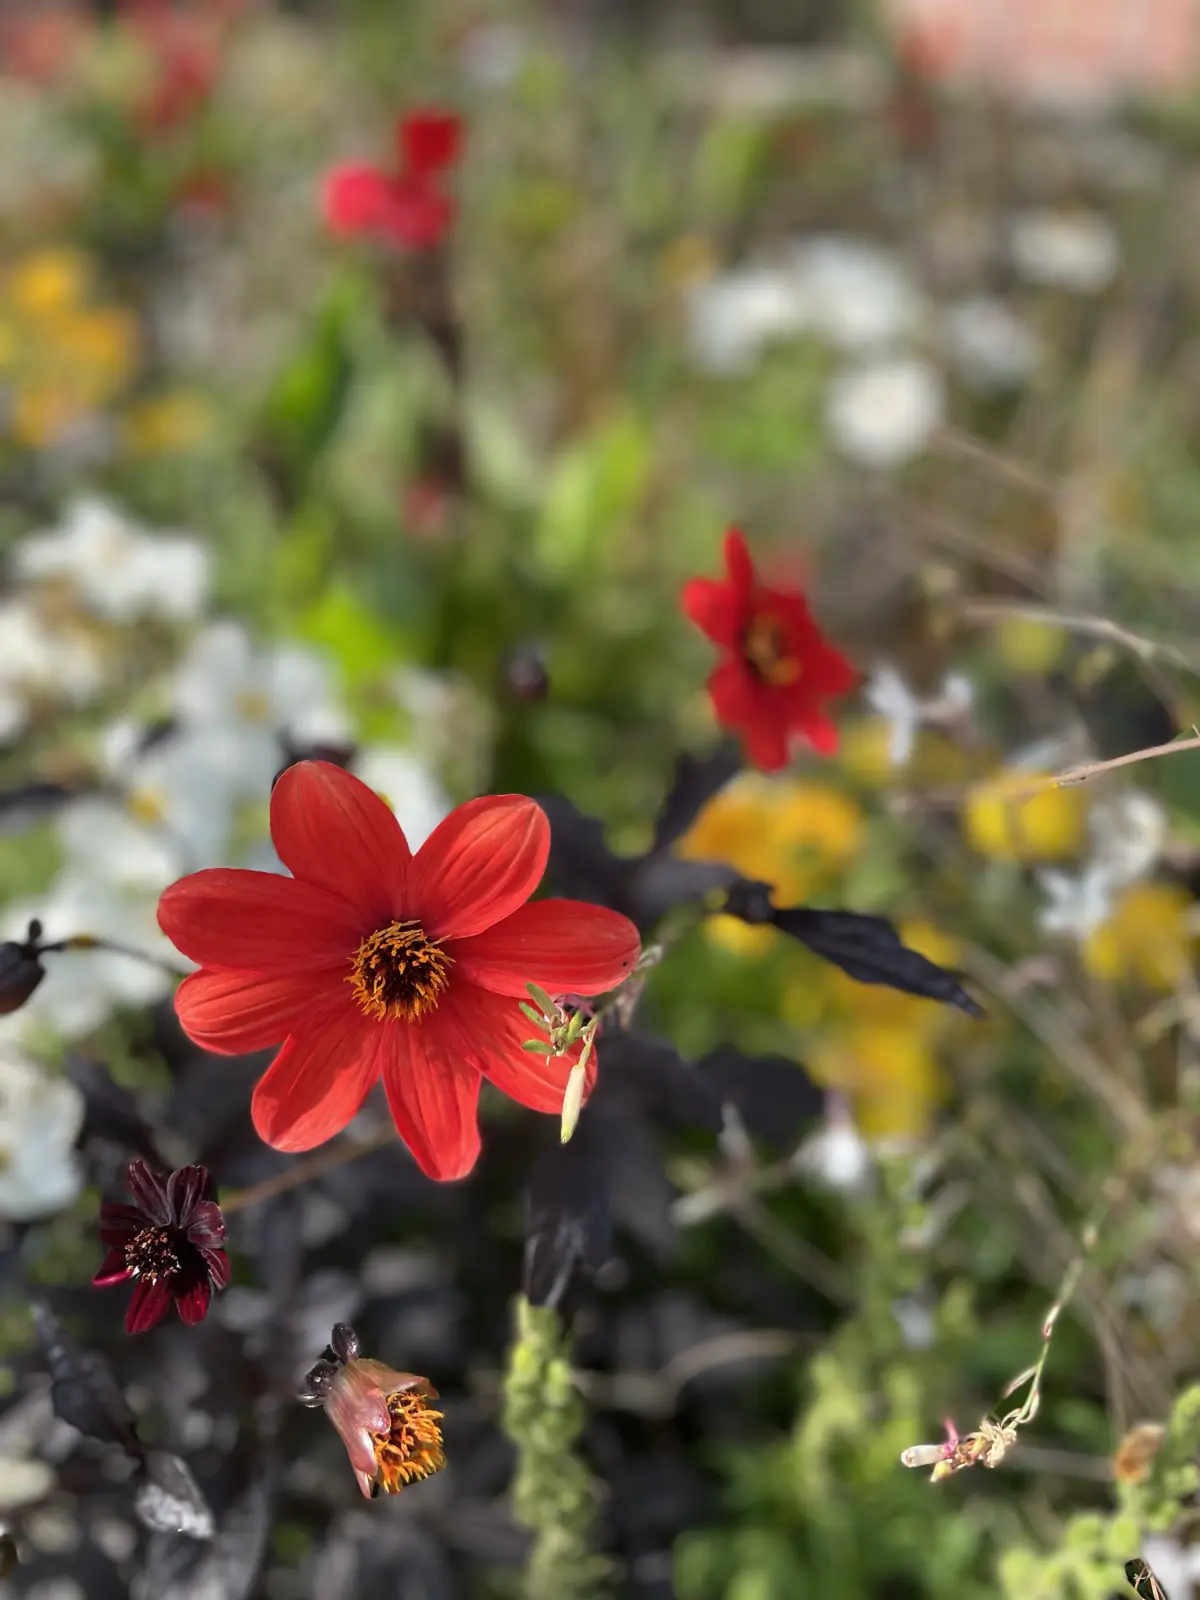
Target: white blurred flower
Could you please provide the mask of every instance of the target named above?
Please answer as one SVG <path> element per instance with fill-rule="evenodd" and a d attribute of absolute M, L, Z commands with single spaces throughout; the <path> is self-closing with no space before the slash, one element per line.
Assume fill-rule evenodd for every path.
<path fill-rule="evenodd" d="M 132 815 L 114 800 L 87 795 L 71 802 L 58 814 L 57 827 L 66 872 L 76 872 L 123 893 L 155 897 L 183 872 L 181 852 L 163 830 Z"/>
<path fill-rule="evenodd" d="M 1048 934 L 1065 935 L 1082 942 L 1110 916 L 1113 905 L 1113 882 L 1108 873 L 1093 863 L 1076 875 L 1049 868 L 1038 871 L 1037 878 L 1046 898 L 1037 915 L 1038 925 Z"/>
<path fill-rule="evenodd" d="M 977 392 L 990 393 L 1016 387 L 1028 378 L 1038 363 L 1039 351 L 1036 339 L 1025 323 L 1002 300 L 982 295 L 960 300 L 948 308 L 943 317 L 942 334 L 947 354 L 963 382 Z"/>
<path fill-rule="evenodd" d="M 1148 874 L 1158 860 L 1166 843 L 1168 822 L 1165 811 L 1151 796 L 1136 791 L 1096 805 L 1089 818 L 1092 849 L 1090 860 L 1077 876 L 1054 869 L 1043 869 L 1037 876 L 1048 899 L 1038 914 L 1039 925 L 1046 933 L 1066 935 L 1082 941 L 1112 915 L 1115 892 Z"/>
<path fill-rule="evenodd" d="M 62 1209 L 80 1192 L 82 1182 L 73 1147 L 83 1122 L 84 1106 L 80 1091 L 67 1080 L 50 1076 L 11 1047 L 0 1048 L 0 1216 L 21 1221 Z"/>
<path fill-rule="evenodd" d="M 322 655 L 293 645 L 258 651 L 244 629 L 234 622 L 217 622 L 197 634 L 176 673 L 171 690 L 181 734 L 205 735 L 211 757 L 225 765 L 233 793 L 265 799 L 283 760 L 281 734 L 301 745 L 346 742 L 350 733 L 349 721 L 335 691 L 330 663 Z"/>
<path fill-rule="evenodd" d="M 918 728 L 924 723 L 935 725 L 954 722 L 967 713 L 973 704 L 973 686 L 963 674 L 947 674 L 938 696 L 922 700 L 914 694 L 899 672 L 888 663 L 875 672 L 865 691 L 867 701 L 890 725 L 890 758 L 894 766 L 906 765 L 911 756 Z"/>
<path fill-rule="evenodd" d="M 362 781 L 382 795 L 398 818 L 410 848 L 415 852 L 452 809 L 448 799 L 427 766 L 409 750 L 383 747 L 370 747 L 357 754 L 352 764 L 352 770 Z"/>
<path fill-rule="evenodd" d="M 1093 808 L 1089 821 L 1095 861 L 1107 871 L 1114 882 L 1123 886 L 1145 876 L 1159 860 L 1167 841 L 1168 829 L 1168 814 L 1158 801 L 1146 793 L 1134 791 L 1103 802 Z"/>
<path fill-rule="evenodd" d="M 869 243 L 841 235 L 816 235 L 798 242 L 792 255 L 797 300 L 815 334 L 844 349 L 859 350 L 889 342 L 911 331 L 921 316 L 921 303 L 904 266 L 895 256 Z"/>
<path fill-rule="evenodd" d="M 79 593 L 85 606 L 108 621 L 126 623 L 143 616 L 159 616 L 177 622 L 198 616 L 207 600 L 209 583 L 209 552 L 192 536 L 150 533 L 108 501 L 93 496 L 74 501 L 61 525 L 26 538 L 15 551 L 15 568 L 22 577 L 33 581 L 58 580 L 68 583 Z"/>
<path fill-rule="evenodd" d="M 847 369 L 834 379 L 827 399 L 826 416 L 832 439 L 839 450 L 850 459 L 870 468 L 894 468 L 922 451 L 939 426 L 943 411 L 942 383 L 936 371 L 925 362 L 912 357 L 888 357 Z"/>
<path fill-rule="evenodd" d="M 1018 272 L 1032 283 L 1087 293 L 1102 291 L 1113 280 L 1120 266 L 1121 249 L 1117 234 L 1106 218 L 1095 212 L 1038 210 L 1022 213 L 1012 219 L 1009 243 L 1011 257 Z"/>
<path fill-rule="evenodd" d="M 136 723 L 112 724 L 103 737 L 105 768 L 121 789 L 126 817 L 137 826 L 168 841 L 184 872 L 228 862 L 235 809 L 242 781 L 240 765 L 244 746 L 234 726 L 215 725 L 191 730 L 183 728 L 144 744 L 146 730 Z"/>
<path fill-rule="evenodd" d="M 738 374 L 754 366 L 767 342 L 796 333 L 809 325 L 809 309 L 795 274 L 780 266 L 744 266 L 694 286 L 687 298 L 688 341 L 692 358 L 701 370 L 717 374 Z"/>
<path fill-rule="evenodd" d="M 8 705 L 5 721 L 16 733 L 27 722 L 32 703 L 43 699 L 81 705 L 95 697 L 105 685 L 104 663 L 94 640 L 82 629 L 69 623 L 49 621 L 30 597 L 19 596 L 0 603 L 0 694 Z"/>
<path fill-rule="evenodd" d="M 853 1193 L 863 1192 L 870 1184 L 873 1167 L 872 1154 L 856 1125 L 849 1105 L 842 1096 L 832 1094 L 828 1096 L 824 1124 L 803 1141 L 792 1157 L 791 1164 L 795 1170 L 832 1189 Z"/>
<path fill-rule="evenodd" d="M 434 672 L 420 667 L 406 666 L 394 673 L 391 684 L 398 704 L 411 720 L 411 747 L 415 755 L 426 762 L 452 786 L 466 792 L 478 792 L 486 780 L 496 729 L 496 707 L 465 678 L 450 672 Z"/>
<path fill-rule="evenodd" d="M 475 86 L 484 89 L 502 88 L 514 82 L 529 55 L 528 41 L 522 30 L 512 23 L 497 20 L 479 22 L 470 27 L 458 47 L 457 53 L 459 62 L 466 75 Z"/>

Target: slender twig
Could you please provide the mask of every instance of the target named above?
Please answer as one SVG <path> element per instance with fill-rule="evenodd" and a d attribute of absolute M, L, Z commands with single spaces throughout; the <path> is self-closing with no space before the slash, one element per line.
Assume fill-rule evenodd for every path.
<path fill-rule="evenodd" d="M 1005 477 L 1039 497 L 1056 499 L 1062 490 L 1060 485 L 1027 463 L 1000 452 L 994 447 L 956 428 L 942 427 L 933 439 L 934 446 L 948 454 L 956 454 L 986 466 L 998 475 Z"/>
<path fill-rule="evenodd" d="M 1160 657 L 1190 672 L 1200 671 L 1200 661 L 1173 645 L 1136 633 L 1105 617 L 1059 609 L 1030 602 L 1017 602 L 970 596 L 958 605 L 958 614 L 966 621 L 990 622 L 1013 619 L 1042 623 L 1088 637 L 1113 643 L 1144 660 Z"/>
<path fill-rule="evenodd" d="M 38 944 L 37 955 L 95 950 L 122 955 L 156 967 L 168 975 L 177 978 L 183 978 L 189 975 L 186 970 L 159 956 L 102 936 L 87 934 L 80 934 L 47 944 Z"/>
<path fill-rule="evenodd" d="M 1052 785 L 1059 788 L 1081 784 L 1100 774 L 1145 761 L 1172 754 L 1200 749 L 1200 733 L 1193 729 L 1194 736 L 1186 739 L 1175 739 L 1153 747 L 1149 747 L 1106 760 L 1079 765 L 1042 781 L 1042 786 Z"/>
<path fill-rule="evenodd" d="M 396 1141 L 396 1130 L 390 1125 L 364 1140 L 347 1141 L 309 1156 L 273 1177 L 243 1189 L 232 1192 L 220 1199 L 222 1212 L 228 1214 L 258 1204 L 303 1185 L 365 1155 L 387 1147 Z"/>

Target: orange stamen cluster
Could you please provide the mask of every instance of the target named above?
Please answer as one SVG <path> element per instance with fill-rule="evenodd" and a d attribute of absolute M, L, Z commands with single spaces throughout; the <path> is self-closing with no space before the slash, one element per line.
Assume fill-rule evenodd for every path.
<path fill-rule="evenodd" d="M 413 1386 L 387 1395 L 387 1406 L 391 1424 L 389 1433 L 373 1433 L 378 1473 L 372 1491 L 392 1494 L 439 1471 L 445 1464 L 440 1425 L 443 1414 L 430 1405 L 429 1400 L 437 1398 L 437 1391 L 424 1379 Z"/>
<path fill-rule="evenodd" d="M 769 613 L 760 613 L 753 617 L 745 630 L 742 643 L 744 657 L 758 677 L 764 682 L 779 687 L 786 687 L 796 682 L 801 675 L 802 667 L 799 659 L 786 653 L 784 631 L 779 619 Z"/>
<path fill-rule="evenodd" d="M 437 941 L 430 939 L 418 923 L 394 921 L 362 941 L 352 960 L 352 970 L 349 979 L 357 1001 L 364 1014 L 380 1021 L 391 1019 L 416 1021 L 436 1008 L 440 997 L 448 985 L 451 960 Z"/>
<path fill-rule="evenodd" d="M 166 1228 L 151 1226 L 141 1230 L 124 1245 L 125 1262 L 132 1277 L 154 1284 L 181 1271 L 181 1263 L 170 1233 Z"/>

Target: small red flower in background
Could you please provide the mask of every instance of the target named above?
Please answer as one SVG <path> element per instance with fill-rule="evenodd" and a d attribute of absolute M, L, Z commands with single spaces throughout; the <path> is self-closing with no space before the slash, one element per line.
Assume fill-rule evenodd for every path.
<path fill-rule="evenodd" d="M 216 87 L 221 68 L 224 30 L 239 8 L 223 0 L 205 6 L 178 6 L 170 0 L 125 0 L 119 11 L 123 22 L 133 32 L 153 63 L 154 77 L 136 112 L 138 123 L 147 134 L 164 135 L 188 123 L 205 107 Z"/>
<path fill-rule="evenodd" d="M 132 1334 L 148 1331 L 162 1321 L 174 1301 L 183 1322 L 192 1327 L 207 1314 L 213 1289 L 224 1289 L 230 1280 L 223 1215 L 215 1200 L 212 1176 L 201 1166 L 187 1166 L 164 1177 L 153 1174 L 143 1160 L 133 1160 L 127 1169 L 127 1186 L 135 1204 L 105 1203 L 100 1210 L 100 1236 L 110 1249 L 92 1282 L 102 1288 L 133 1279 L 134 1289 L 125 1320 L 126 1331 Z"/>
<path fill-rule="evenodd" d="M 176 1011 L 187 1035 L 210 1052 L 236 1054 L 283 1044 L 252 1096 L 252 1117 L 261 1137 L 276 1148 L 300 1152 L 325 1142 L 349 1123 L 380 1076 L 399 1134 L 426 1175 L 443 1181 L 467 1175 L 478 1155 L 477 1099 L 483 1077 L 532 1110 L 558 1114 L 574 1056 L 551 1060 L 522 1049 L 530 1031 L 519 1006 L 530 980 L 552 993 L 597 994 L 616 987 L 633 969 L 639 950 L 638 932 L 626 917 L 591 904 L 555 899 L 526 904 L 545 871 L 550 827 L 540 807 L 521 795 L 486 796 L 461 805 L 437 827 L 415 857 L 385 800 L 352 775 L 323 761 L 301 761 L 281 774 L 271 798 L 271 835 L 292 877 L 239 869 L 207 869 L 168 887 L 159 904 L 159 924 L 176 946 L 204 969 L 186 978 L 176 994 Z"/>
<path fill-rule="evenodd" d="M 61 4 L 0 17 L 0 72 L 39 85 L 52 83 L 71 67 L 88 35 L 90 25 L 81 10 L 73 4 Z"/>
<path fill-rule="evenodd" d="M 822 636 L 801 591 L 771 587 L 759 581 L 742 534 L 731 528 L 725 538 L 726 577 L 721 580 L 693 579 L 684 587 L 682 602 L 685 613 L 726 654 L 707 682 L 718 723 L 740 734 L 751 762 L 764 771 L 776 771 L 787 765 L 791 736 L 801 734 L 822 754 L 831 754 L 837 747 L 837 728 L 824 712 L 822 702 L 848 692 L 859 679 L 855 668 Z"/>
<path fill-rule="evenodd" d="M 455 222 L 456 202 L 439 187 L 444 176 L 460 159 L 464 132 L 458 116 L 430 107 L 410 114 L 396 124 L 397 167 L 390 172 L 368 164 L 352 163 L 333 168 L 325 180 L 323 204 L 326 223 L 336 235 L 370 237 L 409 249 L 420 250 L 435 247 Z"/>

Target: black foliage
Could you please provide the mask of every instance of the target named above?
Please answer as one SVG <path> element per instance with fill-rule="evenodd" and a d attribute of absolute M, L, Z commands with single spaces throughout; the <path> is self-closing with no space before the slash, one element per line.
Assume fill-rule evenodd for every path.
<path fill-rule="evenodd" d="M 22 831 L 54 814 L 79 793 L 80 789 L 45 781 L 31 781 L 0 792 L 0 833 Z"/>
<path fill-rule="evenodd" d="M 721 1131 L 726 1107 L 734 1108 L 750 1135 L 777 1147 L 792 1143 L 823 1112 L 824 1094 L 797 1063 L 783 1056 L 748 1057 L 732 1047 L 720 1048 L 693 1065 L 666 1041 L 634 1032 L 603 1032 L 598 1084 L 568 1144 L 559 1143 L 557 1127 L 550 1127 L 527 1184 L 523 1290 L 534 1304 L 561 1305 L 577 1275 L 595 1276 L 613 1253 L 616 1224 L 621 1224 L 657 1256 L 670 1248 L 674 1230 L 669 1218 L 670 1194 L 663 1172 L 659 1136 L 663 1130 L 696 1129 L 713 1136 Z"/>
<path fill-rule="evenodd" d="M 861 983 L 884 986 L 951 1005 L 978 1019 L 985 1011 L 960 983 L 958 976 L 905 945 L 893 924 L 887 918 L 841 910 L 824 910 L 805 907 L 777 908 L 771 904 L 769 886 L 741 879 L 729 889 L 724 910 L 752 924 L 770 923 Z"/>
<path fill-rule="evenodd" d="M 141 1457 L 141 1448 L 134 1430 L 132 1414 L 109 1364 L 97 1351 L 84 1348 L 63 1326 L 51 1309 L 41 1300 L 32 1304 L 33 1319 L 45 1364 L 51 1379 L 51 1395 L 56 1414 L 89 1438 L 106 1445 L 116 1445 L 129 1454 Z"/>
<path fill-rule="evenodd" d="M 168 1451 L 148 1450 L 140 1462 L 139 1479 L 134 1498 L 134 1511 L 143 1525 L 155 1532 L 184 1535 L 195 1540 L 210 1540 L 214 1531 L 213 1514 L 190 1469 L 180 1457 Z"/>
<path fill-rule="evenodd" d="M 737 874 L 722 863 L 682 861 L 671 855 L 671 846 L 681 837 L 706 802 L 728 782 L 741 765 L 736 745 L 726 741 L 705 757 L 681 756 L 657 819 L 651 849 L 642 856 L 619 857 L 605 844 L 603 823 L 578 811 L 571 802 L 559 794 L 538 797 L 551 823 L 550 879 L 559 893 L 617 909 L 644 931 L 674 907 L 700 900 L 737 880 Z"/>

